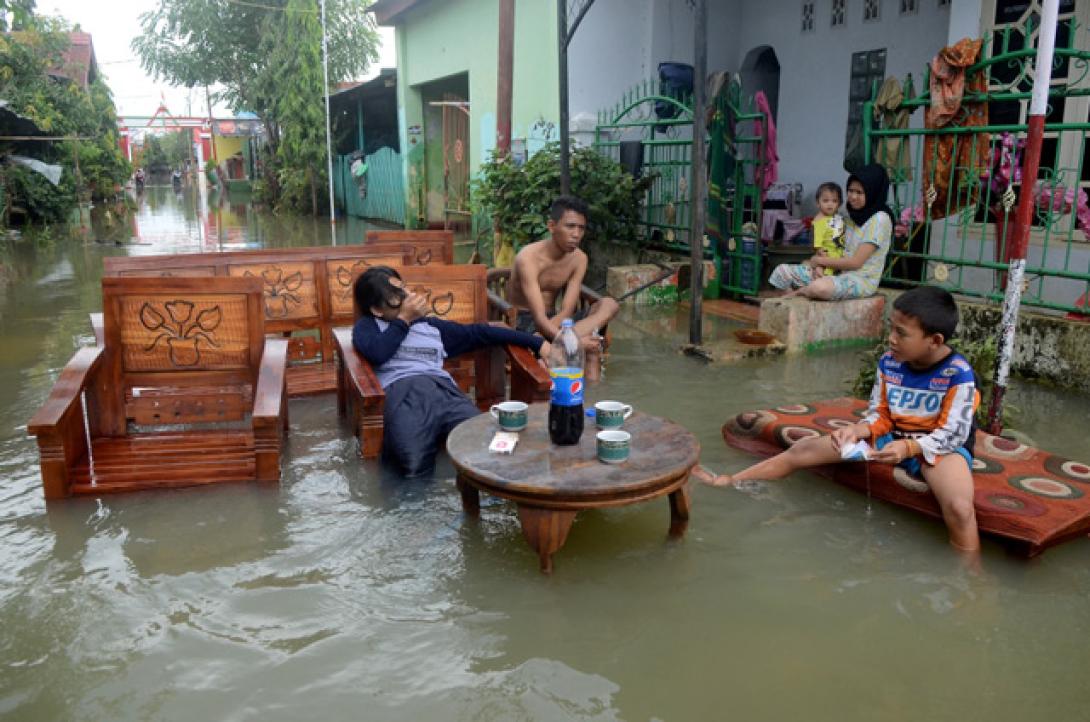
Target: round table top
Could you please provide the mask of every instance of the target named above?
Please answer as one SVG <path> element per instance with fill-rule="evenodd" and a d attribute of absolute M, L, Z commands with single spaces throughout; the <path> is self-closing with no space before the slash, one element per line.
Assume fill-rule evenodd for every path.
<path fill-rule="evenodd" d="M 528 427 L 518 434 L 519 440 L 512 454 L 490 453 L 488 447 L 499 426 L 491 415 L 486 413 L 462 423 L 451 432 L 447 441 L 447 449 L 456 468 L 478 486 L 510 498 L 541 501 L 616 501 L 650 497 L 684 481 L 699 458 L 700 446 L 693 434 L 672 421 L 636 411 L 625 421 L 623 429 L 632 435 L 629 459 L 621 464 L 607 464 L 597 460 L 596 437 L 597 429 L 592 418 L 588 417 L 579 444 L 568 446 L 555 446 L 549 439 L 547 425 L 548 403 L 535 403 L 530 406 Z"/>

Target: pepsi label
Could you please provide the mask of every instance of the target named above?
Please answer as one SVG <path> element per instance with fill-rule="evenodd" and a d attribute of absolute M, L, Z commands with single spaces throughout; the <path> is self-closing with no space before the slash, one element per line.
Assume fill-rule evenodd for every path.
<path fill-rule="evenodd" d="M 583 401 L 584 374 L 582 369 L 560 368 L 549 370 L 552 381 L 551 402 L 556 405 L 563 406 L 571 406 L 582 405 Z"/>

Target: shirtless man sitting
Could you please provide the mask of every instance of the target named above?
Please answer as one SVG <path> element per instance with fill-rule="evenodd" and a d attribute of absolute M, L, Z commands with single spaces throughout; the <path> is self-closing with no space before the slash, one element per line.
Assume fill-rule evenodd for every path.
<path fill-rule="evenodd" d="M 508 290 L 508 299 L 518 311 L 516 329 L 530 333 L 538 333 L 548 340 L 554 340 L 559 333 L 562 320 L 571 317 L 575 322 L 575 330 L 585 348 L 598 349 L 598 340 L 593 335 L 617 314 L 619 306 L 614 299 L 607 297 L 597 302 L 582 315 L 576 314 L 581 287 L 588 265 L 588 256 L 579 247 L 586 229 L 588 209 L 582 200 L 573 196 L 560 196 L 552 203 L 547 224 L 550 236 L 523 247 L 516 256 Z M 562 302 L 557 310 L 557 298 Z"/>

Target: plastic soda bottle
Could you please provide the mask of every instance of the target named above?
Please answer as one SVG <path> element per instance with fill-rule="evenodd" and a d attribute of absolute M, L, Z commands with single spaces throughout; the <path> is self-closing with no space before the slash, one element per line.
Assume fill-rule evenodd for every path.
<path fill-rule="evenodd" d="M 560 333 L 552 345 L 548 360 L 549 369 L 552 385 L 548 424 L 551 442 L 558 445 L 573 445 L 578 443 L 582 434 L 584 425 L 583 391 L 584 387 L 584 354 L 570 318 L 562 321 Z"/>

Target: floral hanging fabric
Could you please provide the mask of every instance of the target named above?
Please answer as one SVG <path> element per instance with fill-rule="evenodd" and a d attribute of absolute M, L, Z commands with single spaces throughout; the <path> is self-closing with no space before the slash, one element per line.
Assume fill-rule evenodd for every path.
<path fill-rule="evenodd" d="M 977 202 L 978 184 L 974 181 L 989 162 L 989 133 L 927 135 L 924 142 L 923 187 L 925 198 L 930 194 L 930 218 L 945 217 Z M 931 105 L 925 115 L 925 128 L 932 129 L 952 127 L 966 128 L 986 126 L 988 122 L 987 105 L 977 102 L 963 102 L 964 94 L 981 95 L 987 93 L 987 74 L 983 73 L 966 74 L 967 69 L 978 60 L 983 40 L 966 38 L 939 52 L 930 63 L 930 83 Z"/>

